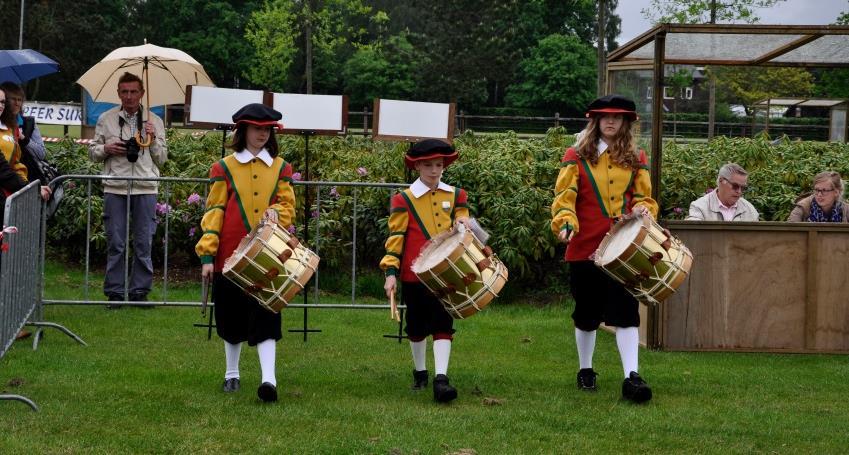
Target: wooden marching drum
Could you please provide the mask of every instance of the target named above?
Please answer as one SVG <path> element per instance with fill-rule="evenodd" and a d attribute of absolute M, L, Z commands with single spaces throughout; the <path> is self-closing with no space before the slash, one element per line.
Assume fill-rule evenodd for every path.
<path fill-rule="evenodd" d="M 291 235 L 275 223 L 263 222 L 253 229 L 250 234 L 243 238 L 236 250 L 224 263 L 223 274 L 248 294 L 252 296 L 264 307 L 270 311 L 276 313 L 286 306 L 304 287 L 317 269 L 320 259 L 317 255 L 302 245 L 297 238 Z"/>
<path fill-rule="evenodd" d="M 506 266 L 494 255 L 489 247 L 485 247 L 470 230 L 462 229 L 456 232 L 449 231 L 433 238 L 424 246 L 419 256 L 410 267 L 420 280 L 441 302 L 449 314 L 455 319 L 463 319 L 480 311 L 494 299 L 507 281 L 508 273 Z"/>
<path fill-rule="evenodd" d="M 600 244 L 595 254 L 595 264 L 616 280 L 624 285 L 635 298 L 647 304 L 657 304 L 669 297 L 685 280 L 692 266 L 693 256 L 687 247 L 676 237 L 667 234 L 662 227 L 648 216 L 639 216 L 621 220 L 611 228 Z"/>

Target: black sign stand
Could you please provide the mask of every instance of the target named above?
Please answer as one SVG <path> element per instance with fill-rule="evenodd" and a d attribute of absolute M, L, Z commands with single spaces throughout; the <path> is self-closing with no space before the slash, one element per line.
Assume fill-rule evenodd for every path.
<path fill-rule="evenodd" d="M 311 283 L 314 283 L 315 277 L 312 277 L 305 286 L 303 292 L 304 299 L 303 318 L 303 323 L 302 328 L 294 329 L 289 329 L 288 332 L 303 333 L 303 341 L 306 342 L 308 338 L 308 333 L 316 333 L 322 331 L 319 329 L 312 329 L 308 328 L 308 310 L 307 306 L 309 301 L 309 288 Z M 310 185 L 304 185 L 304 201 L 303 205 L 304 217 L 304 244 L 309 245 L 310 235 L 309 222 L 311 219 L 311 210 Z M 303 181 L 310 181 L 310 169 L 309 167 L 310 159 L 309 138 L 317 133 L 314 131 L 304 130 L 299 133 L 304 137 L 304 161 L 305 171 L 303 177 Z"/>

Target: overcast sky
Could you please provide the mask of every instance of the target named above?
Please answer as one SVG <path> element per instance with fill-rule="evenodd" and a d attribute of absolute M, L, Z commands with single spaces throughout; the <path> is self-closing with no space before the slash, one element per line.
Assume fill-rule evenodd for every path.
<path fill-rule="evenodd" d="M 834 23 L 839 14 L 844 11 L 849 11 L 849 0 L 787 0 L 771 8 L 765 9 L 758 9 L 756 14 L 760 17 L 759 24 L 782 24 L 817 25 Z M 619 0 L 619 5 L 616 11 L 622 21 L 621 33 L 617 40 L 620 45 L 624 44 L 650 28 L 652 24 L 642 16 L 641 10 L 646 8 L 651 4 L 651 0 Z"/>

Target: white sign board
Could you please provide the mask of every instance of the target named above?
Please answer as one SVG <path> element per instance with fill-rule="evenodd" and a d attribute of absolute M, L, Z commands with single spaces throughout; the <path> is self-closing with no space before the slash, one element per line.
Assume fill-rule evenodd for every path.
<path fill-rule="evenodd" d="M 23 107 L 22 112 L 22 116 L 30 116 L 35 118 L 36 123 L 43 124 L 74 125 L 82 125 L 82 108 L 80 104 L 54 104 L 35 102 L 26 102 Z"/>
<path fill-rule="evenodd" d="M 203 123 L 221 125 L 233 125 L 232 115 L 247 104 L 254 103 L 262 103 L 264 91 L 258 90 L 249 90 L 199 86 L 190 86 L 190 91 L 187 91 L 187 96 L 191 98 L 186 100 L 186 104 L 189 108 L 187 123 Z"/>
<path fill-rule="evenodd" d="M 281 122 L 284 132 L 300 132 L 304 131 L 321 132 L 346 132 L 346 102 L 345 97 L 338 95 L 317 95 L 273 93 L 273 108 L 283 115 Z"/>
<path fill-rule="evenodd" d="M 376 139 L 390 139 L 415 141 L 426 138 L 433 138 L 445 140 L 449 143 L 453 141 L 453 125 L 454 103 L 434 103 L 378 99 L 375 103 L 375 114 L 374 135 Z"/>

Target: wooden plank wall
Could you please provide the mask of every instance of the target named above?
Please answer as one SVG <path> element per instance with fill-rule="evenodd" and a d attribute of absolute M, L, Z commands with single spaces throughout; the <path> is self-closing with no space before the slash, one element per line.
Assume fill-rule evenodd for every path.
<path fill-rule="evenodd" d="M 752 351 L 765 352 L 826 352 L 849 353 L 849 242 L 849 225 L 802 223 L 720 223 L 670 221 L 665 224 L 686 244 L 694 255 L 694 265 L 688 279 L 673 296 L 658 308 L 657 314 L 648 321 L 645 341 L 648 345 L 670 350 Z"/>

